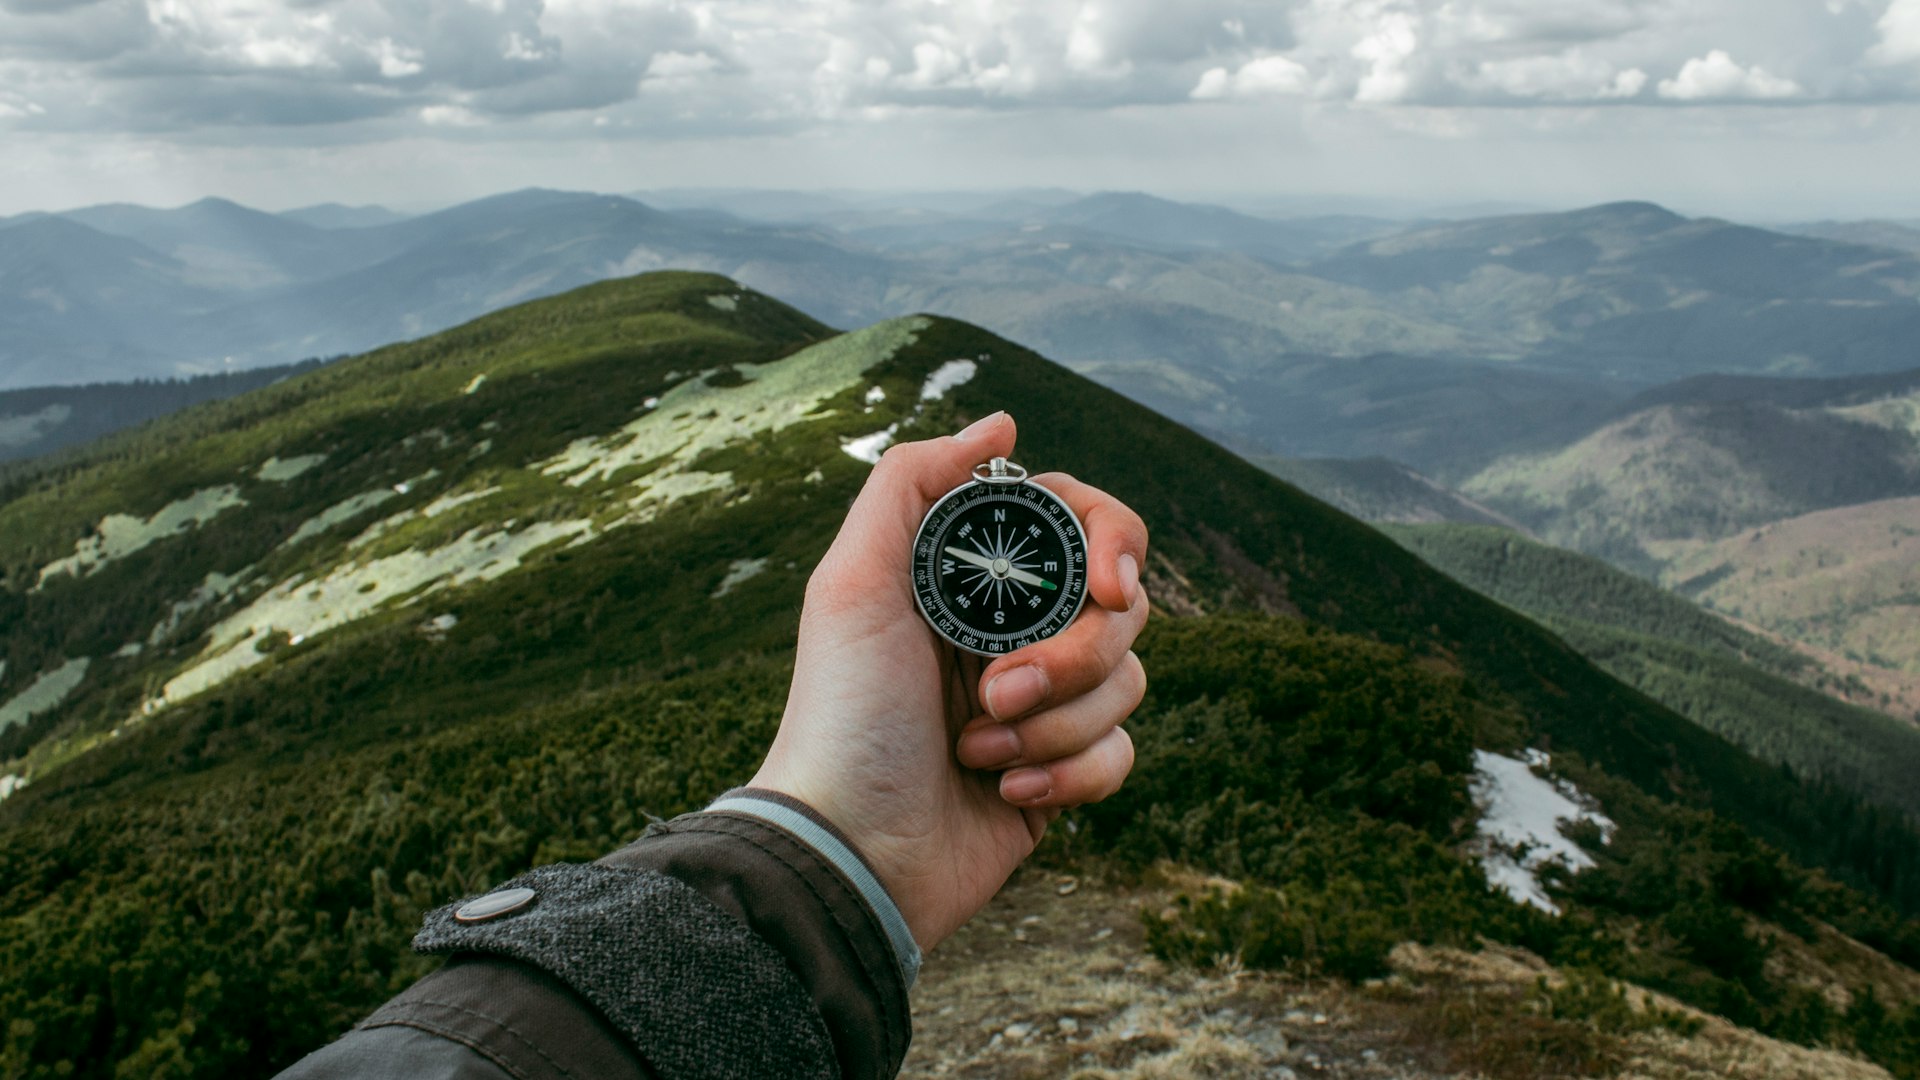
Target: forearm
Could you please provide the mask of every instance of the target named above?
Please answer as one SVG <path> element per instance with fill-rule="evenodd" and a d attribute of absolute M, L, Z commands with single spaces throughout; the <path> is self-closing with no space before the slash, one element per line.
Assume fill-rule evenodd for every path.
<path fill-rule="evenodd" d="M 294 1080 L 430 1075 L 451 1078 L 571 1076 L 621 1077 L 752 1076 L 891 1077 L 910 1039 L 906 994 L 918 953 L 902 956 L 886 928 L 891 900 L 876 905 L 857 883 L 862 867 L 831 848 L 844 840 L 812 836 L 829 854 L 763 817 L 784 818 L 801 834 L 824 824 L 800 807 L 735 800 L 728 810 L 679 817 L 594 864 L 542 867 L 495 889 L 481 901 L 524 886 L 534 892 L 524 905 L 479 921 L 461 921 L 459 904 L 430 913 L 415 948 L 454 956 L 447 966 L 390 1001 L 348 1035 L 283 1074 Z"/>

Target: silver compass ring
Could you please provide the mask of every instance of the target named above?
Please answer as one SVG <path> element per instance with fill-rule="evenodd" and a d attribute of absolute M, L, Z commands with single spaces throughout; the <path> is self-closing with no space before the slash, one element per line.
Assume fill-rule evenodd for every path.
<path fill-rule="evenodd" d="M 1025 480 L 1028 474 L 1025 468 L 1002 457 L 994 457 L 991 461 L 973 466 L 972 475 L 975 480 L 984 483 L 1017 483 Z"/>

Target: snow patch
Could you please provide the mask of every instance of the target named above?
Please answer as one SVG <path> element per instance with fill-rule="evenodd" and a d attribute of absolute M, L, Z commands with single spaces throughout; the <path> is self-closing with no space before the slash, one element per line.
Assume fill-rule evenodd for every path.
<path fill-rule="evenodd" d="M 444 640 L 446 634 L 458 625 L 459 621 L 458 617 L 451 613 L 444 613 L 422 623 L 419 628 L 420 632 L 430 640 L 437 642 Z"/>
<path fill-rule="evenodd" d="M 883 388 L 878 385 L 874 385 L 866 392 L 865 399 L 866 404 L 873 405 L 883 402 L 886 398 L 886 394 Z"/>
<path fill-rule="evenodd" d="M 178 535 L 214 519 L 227 509 L 247 505 L 235 485 L 224 485 L 214 488 L 204 489 L 164 507 L 148 518 L 142 519 L 123 514 L 108 515 L 99 522 L 93 535 L 76 542 L 74 554 L 49 564 L 40 570 L 34 592 L 44 587 L 49 577 L 63 574 L 81 578 L 100 565 L 127 556 L 163 539 Z"/>
<path fill-rule="evenodd" d="M 884 452 L 892 443 L 899 425 L 895 423 L 880 431 L 844 442 L 841 449 L 850 456 L 871 465 L 877 465 Z"/>
<path fill-rule="evenodd" d="M 768 558 L 732 560 L 728 573 L 724 576 L 711 596 L 716 599 L 723 597 L 739 585 L 763 572 L 768 564 Z"/>
<path fill-rule="evenodd" d="M 674 385 L 663 394 L 654 408 L 611 434 L 580 439 L 538 466 L 544 475 L 562 477 L 573 487 L 610 480 L 621 471 L 651 463 L 653 469 L 629 482 L 637 491 L 629 503 L 642 513 L 631 521 L 647 521 L 680 497 L 734 486 L 731 473 L 707 473 L 691 467 L 697 459 L 730 445 L 828 415 L 814 411 L 825 401 L 858 384 L 863 374 L 917 339 L 918 334 L 932 324 L 925 318 L 895 319 L 821 342 L 783 359 L 762 365 L 742 364 L 733 367 L 745 381 L 732 387 L 715 387 L 699 375 Z"/>
<path fill-rule="evenodd" d="M 518 568 L 527 556 L 550 543 L 570 539 L 581 542 L 595 535 L 591 521 L 538 522 L 517 532 L 473 529 L 448 545 L 429 551 L 410 550 L 361 564 L 338 566 L 323 578 L 309 581 L 298 575 L 270 589 L 246 607 L 216 624 L 209 632 L 210 643 L 187 670 L 166 684 L 159 698 L 148 702 L 142 711 L 150 713 L 204 691 L 267 659 L 258 647 L 279 631 L 301 641 L 361 618 L 398 599 L 411 604 L 440 591 L 477 581 L 490 581 Z"/>
<path fill-rule="evenodd" d="M 14 774 L 9 774 L 0 778 L 0 802 L 4 800 L 20 789 L 26 786 L 28 782 L 25 776 Z"/>
<path fill-rule="evenodd" d="M 133 641 L 124 644 L 112 654 L 113 657 L 122 659 L 136 657 L 144 651 L 144 643 L 137 641 Z"/>
<path fill-rule="evenodd" d="M 67 661 L 59 667 L 41 674 L 25 690 L 0 706 L 0 731 L 4 731 L 16 724 L 25 723 L 33 717 L 56 708 L 80 685 L 90 664 L 90 658 L 83 657 Z"/>
<path fill-rule="evenodd" d="M 486 373 L 481 373 L 473 377 L 463 390 L 463 394 L 467 395 L 471 395 L 477 392 L 484 384 L 488 377 Z"/>
<path fill-rule="evenodd" d="M 933 401 L 941 399 L 948 391 L 971 380 L 979 370 L 976 361 L 965 359 L 955 359 L 944 363 L 930 374 L 923 385 L 920 397 L 922 401 Z"/>
<path fill-rule="evenodd" d="M 270 457 L 256 472 L 255 478 L 262 481 L 283 483 L 294 479 L 322 463 L 327 456 L 324 452 L 287 458 Z"/>
<path fill-rule="evenodd" d="M 730 312 L 736 311 L 738 306 L 737 297 L 723 294 L 715 294 L 706 297 L 707 303 L 719 310 Z"/>
<path fill-rule="evenodd" d="M 1523 760 L 1475 750 L 1475 774 L 1471 787 L 1475 801 L 1482 809 L 1476 844 L 1488 881 L 1517 901 L 1557 915 L 1561 912 L 1547 895 L 1538 878 L 1538 871 L 1553 862 L 1576 872 L 1594 866 L 1593 859 L 1559 830 L 1563 822 L 1586 821 L 1598 825 L 1605 840 L 1610 840 L 1615 824 L 1591 805 L 1592 801 L 1567 782 L 1550 780 L 1532 771 L 1550 765 L 1550 756 L 1530 748 Z"/>

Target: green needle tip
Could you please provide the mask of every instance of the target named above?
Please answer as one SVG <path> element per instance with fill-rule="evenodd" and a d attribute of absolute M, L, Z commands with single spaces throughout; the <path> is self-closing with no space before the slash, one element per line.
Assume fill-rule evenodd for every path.
<path fill-rule="evenodd" d="M 1050 591 L 1057 591 L 1058 586 L 1051 582 L 1042 579 L 1040 582 L 1041 587 Z"/>

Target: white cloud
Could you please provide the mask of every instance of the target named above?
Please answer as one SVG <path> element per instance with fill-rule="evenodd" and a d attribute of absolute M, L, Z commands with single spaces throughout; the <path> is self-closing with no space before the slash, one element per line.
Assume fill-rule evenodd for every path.
<path fill-rule="evenodd" d="M 1575 101 L 1624 99 L 1634 97 L 1644 88 L 1648 77 L 1644 71 L 1634 68 L 1619 70 L 1611 63 L 1589 52 L 1577 50 L 1561 54 L 1486 61 L 1479 65 L 1476 78 L 1467 82 L 1483 85 L 1515 98 L 1546 101 Z"/>
<path fill-rule="evenodd" d="M 1879 42 L 1868 52 L 1869 59 L 1878 64 L 1893 64 L 1920 60 L 1920 0 L 1893 0 L 1875 26 L 1879 35 Z"/>
<path fill-rule="evenodd" d="M 1352 57 L 1368 63 L 1368 70 L 1360 80 L 1354 95 L 1355 100 L 1364 103 L 1390 103 L 1399 101 L 1405 96 L 1412 81 L 1406 64 L 1418 49 L 1419 39 L 1413 18 L 1403 13 L 1396 12 L 1380 16 L 1374 29 L 1352 47 Z"/>
<path fill-rule="evenodd" d="M 913 109 L 1004 114 L 1007 110 L 1099 110 L 1266 98 L 1303 110 L 1338 103 L 1455 108 L 1582 105 L 1630 101 L 1683 108 L 1752 99 L 1794 103 L 1920 100 L 1920 36 L 1920 0 L 1314 0 L 688 0 L 91 0 L 0 0 L 0 138 L 16 130 L 169 134 L 273 128 L 310 144 L 384 140 L 423 130 L 535 118 L 511 129 L 515 138 L 601 125 L 626 137 L 763 134 L 866 124 Z"/>
<path fill-rule="evenodd" d="M 1793 80 L 1773 75 L 1758 66 L 1742 67 L 1724 50 L 1714 49 L 1705 56 L 1688 60 L 1675 78 L 1661 80 L 1656 89 L 1661 97 L 1681 101 L 1742 100 L 1775 100 L 1796 97 L 1805 91 Z"/>
<path fill-rule="evenodd" d="M 1195 100 L 1212 100 L 1233 97 L 1256 97 L 1305 94 L 1311 86 L 1311 73 L 1297 61 L 1281 56 L 1267 56 L 1248 61 L 1231 74 L 1225 67 L 1210 68 L 1204 72 L 1188 95 Z"/>

